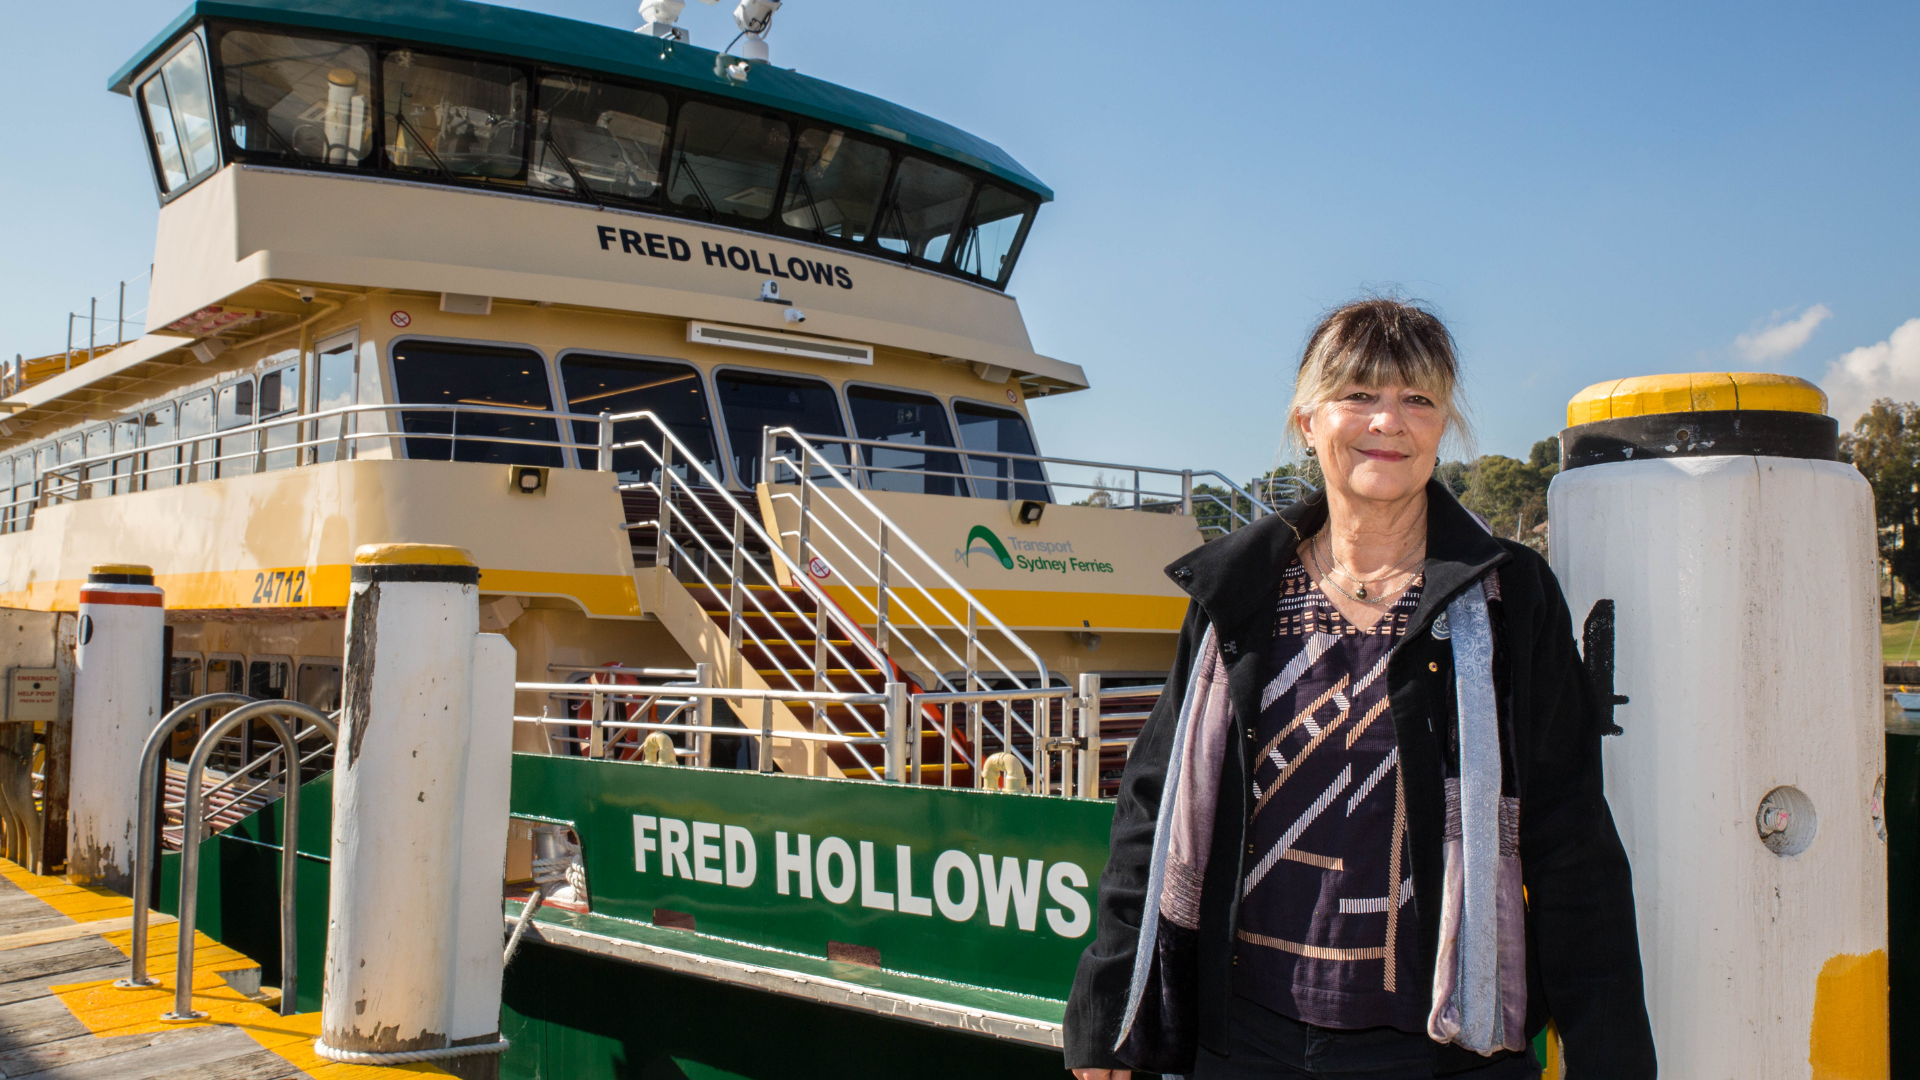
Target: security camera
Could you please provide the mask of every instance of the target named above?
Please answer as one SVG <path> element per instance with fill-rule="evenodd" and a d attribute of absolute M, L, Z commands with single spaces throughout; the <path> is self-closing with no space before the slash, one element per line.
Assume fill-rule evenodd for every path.
<path fill-rule="evenodd" d="M 299 287 L 296 291 L 299 298 L 303 303 L 312 303 L 315 298 L 315 290 L 309 287 Z"/>
<path fill-rule="evenodd" d="M 805 321 L 807 317 L 803 310 L 795 308 L 790 308 L 785 311 L 784 316 L 787 323 L 801 323 Z"/>

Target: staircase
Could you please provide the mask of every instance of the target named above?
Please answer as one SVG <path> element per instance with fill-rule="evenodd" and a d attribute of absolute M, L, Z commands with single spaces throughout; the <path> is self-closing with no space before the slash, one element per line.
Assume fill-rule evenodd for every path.
<path fill-rule="evenodd" d="M 612 418 L 624 424 L 639 420 L 644 437 L 608 449 L 639 452 L 648 480 L 621 484 L 622 503 L 643 610 L 660 619 L 696 664 L 712 664 L 724 685 L 744 689 L 881 694 L 888 683 L 907 683 L 913 693 L 1003 688 L 1010 692 L 1047 683 L 1045 663 L 891 522 L 800 435 L 783 429 L 767 433 L 769 473 L 800 492 L 800 533 L 776 537 L 768 487 L 753 495 L 727 491 L 651 413 Z M 953 732 L 943 731 L 944 710 L 929 704 L 921 709 L 917 771 L 902 763 L 909 782 L 963 787 L 975 783 L 975 731 L 992 750 L 1011 749 L 1032 769 L 1035 702 L 999 702 L 980 705 L 952 706 Z M 884 736 L 883 709 L 878 705 L 777 702 L 769 706 L 773 728 L 856 737 Z M 885 760 L 880 746 L 810 743 L 776 762 L 783 771 L 881 779 Z M 1018 652 L 1011 667 L 978 638 L 982 629 L 996 632 L 1001 650 Z M 921 581 L 962 600 L 958 611 L 944 607 Z M 762 716 L 737 715 L 743 728 L 758 730 Z M 715 709 L 723 724 L 734 709 Z M 840 601 L 865 606 L 843 611 Z"/>

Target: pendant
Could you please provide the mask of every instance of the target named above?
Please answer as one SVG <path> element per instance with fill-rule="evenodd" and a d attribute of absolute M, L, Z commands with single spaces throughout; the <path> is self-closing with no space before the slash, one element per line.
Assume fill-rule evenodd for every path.
<path fill-rule="evenodd" d="M 1356 598 L 1363 601 L 1368 599 L 1368 592 L 1364 584 L 1359 586 L 1356 596 Z"/>

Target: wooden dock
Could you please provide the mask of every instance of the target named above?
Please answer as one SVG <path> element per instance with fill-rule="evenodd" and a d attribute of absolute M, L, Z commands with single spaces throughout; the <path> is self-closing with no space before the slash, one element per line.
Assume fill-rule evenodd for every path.
<path fill-rule="evenodd" d="M 172 1005 L 177 932 L 171 918 L 155 915 L 148 969 L 163 985 L 143 990 L 118 990 L 111 982 L 128 974 L 132 902 L 115 894 L 33 874 L 0 858 L 0 1079 L 15 1080 L 276 1080 L 305 1076 L 321 1080 L 367 1080 L 407 1073 L 446 1075 L 428 1065 L 379 1068 L 326 1062 L 311 1049 L 319 1029 L 318 1013 L 280 1017 L 275 993 L 242 993 L 256 962 L 199 934 L 195 935 L 194 1007 L 211 1015 L 204 1022 L 172 1023 L 160 1018 Z"/>

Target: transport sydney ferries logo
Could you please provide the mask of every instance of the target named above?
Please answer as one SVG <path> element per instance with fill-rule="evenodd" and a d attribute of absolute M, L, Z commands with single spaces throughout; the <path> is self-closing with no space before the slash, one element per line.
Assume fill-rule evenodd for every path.
<path fill-rule="evenodd" d="M 1034 572 L 1110 574 L 1114 572 L 1112 564 L 1102 560 L 1081 557 L 1074 553 L 1072 541 L 1035 541 L 1012 535 L 1001 537 L 984 525 L 975 525 L 969 533 L 964 547 L 955 549 L 954 561 L 971 567 L 971 555 L 980 554 L 996 560 L 1004 569 Z"/>

